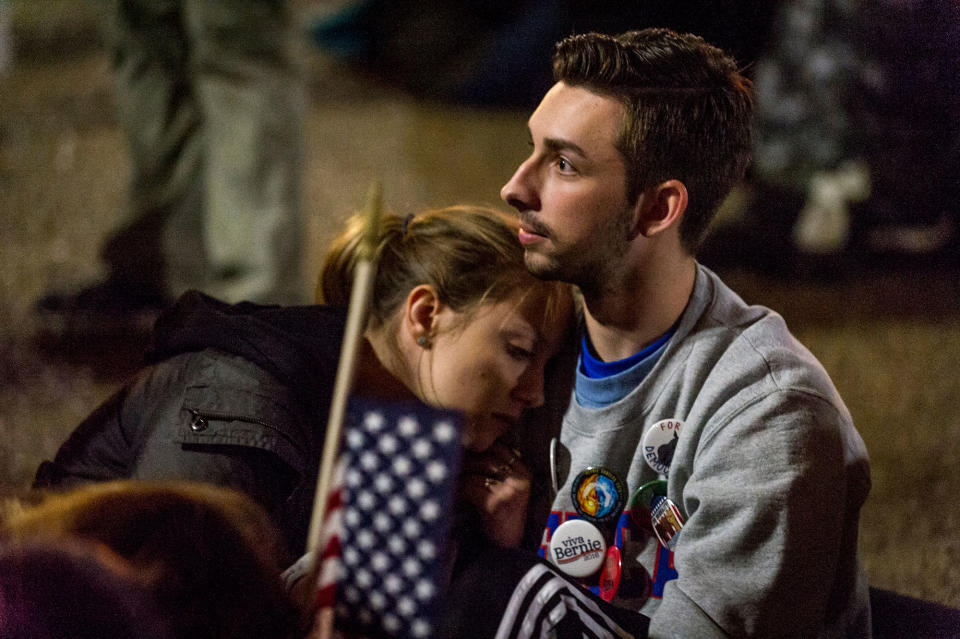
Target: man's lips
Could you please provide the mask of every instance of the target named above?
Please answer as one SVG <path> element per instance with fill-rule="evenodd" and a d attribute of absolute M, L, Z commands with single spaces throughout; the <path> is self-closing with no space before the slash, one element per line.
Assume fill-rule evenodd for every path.
<path fill-rule="evenodd" d="M 528 245 L 536 242 L 544 238 L 541 235 L 529 232 L 522 228 L 518 231 L 518 238 L 519 242 L 523 245 Z"/>
<path fill-rule="evenodd" d="M 545 230 L 526 223 L 521 223 L 519 227 L 518 238 L 521 244 L 525 245 L 533 243 L 543 239 L 547 237 Z"/>

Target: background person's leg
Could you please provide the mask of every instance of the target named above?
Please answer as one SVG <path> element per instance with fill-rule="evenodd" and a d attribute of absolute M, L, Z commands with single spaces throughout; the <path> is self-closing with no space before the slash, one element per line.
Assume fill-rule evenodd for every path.
<path fill-rule="evenodd" d="M 203 121 L 204 169 L 203 245 L 209 266 L 204 291 L 225 300 L 292 303 L 306 301 L 300 267 L 303 228 L 300 217 L 304 99 L 299 74 L 291 57 L 288 7 L 282 0 L 187 0 L 184 5 L 190 44 L 189 76 Z M 179 284 L 176 261 L 172 261 L 172 284 Z M 170 228 L 168 243 L 175 250 L 177 237 Z"/>

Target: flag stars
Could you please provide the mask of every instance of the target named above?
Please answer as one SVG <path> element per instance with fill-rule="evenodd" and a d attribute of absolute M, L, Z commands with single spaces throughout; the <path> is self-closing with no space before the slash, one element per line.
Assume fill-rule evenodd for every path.
<path fill-rule="evenodd" d="M 368 589 L 373 583 L 373 576 L 368 570 L 361 568 L 355 572 L 354 581 L 360 589 Z"/>
<path fill-rule="evenodd" d="M 384 588 L 390 593 L 395 595 L 403 591 L 404 586 L 404 582 L 402 578 L 394 574 L 389 574 L 384 579 Z"/>
<path fill-rule="evenodd" d="M 422 571 L 422 566 L 420 562 L 413 558 L 407 558 L 403 563 L 402 570 L 407 577 L 412 578 L 419 576 Z"/>
<path fill-rule="evenodd" d="M 399 517 L 406 513 L 408 509 L 407 501 L 401 495 L 395 495 L 389 499 L 387 507 L 390 513 Z"/>
<path fill-rule="evenodd" d="M 363 469 L 369 471 L 374 471 L 378 469 L 380 464 L 379 457 L 374 452 L 367 450 L 360 455 L 360 464 Z"/>
<path fill-rule="evenodd" d="M 409 475 L 413 467 L 412 462 L 406 456 L 401 456 L 394 460 L 393 465 L 393 470 L 397 475 L 404 476 Z"/>
<path fill-rule="evenodd" d="M 448 421 L 439 421 L 434 425 L 433 434 L 435 439 L 440 442 L 446 444 L 453 440 L 456 435 L 456 428 Z"/>
<path fill-rule="evenodd" d="M 459 422 L 445 416 L 428 420 L 418 412 L 398 413 L 388 407 L 357 414 L 343 436 L 347 461 L 338 478 L 342 483 L 343 501 L 340 513 L 344 527 L 340 537 L 343 541 L 339 563 L 341 596 L 337 604 L 338 616 L 352 619 L 377 633 L 415 638 L 428 638 L 433 632 L 428 606 L 437 598 L 439 590 L 435 582 L 444 526 L 439 525 L 446 516 L 445 505 L 450 498 L 459 442 Z"/>
<path fill-rule="evenodd" d="M 369 411 L 364 418 L 364 425 L 367 430 L 372 433 L 376 433 L 383 429 L 386 423 L 386 419 L 382 412 L 375 411 Z"/>
<path fill-rule="evenodd" d="M 362 520 L 360 515 L 355 509 L 351 508 L 345 512 L 344 517 L 344 521 L 347 526 L 353 528 L 358 526 Z"/>
<path fill-rule="evenodd" d="M 390 537 L 387 543 L 390 552 L 395 556 L 401 556 L 405 551 L 407 547 L 407 543 L 402 537 L 394 535 Z"/>
<path fill-rule="evenodd" d="M 446 478 L 448 470 L 444 463 L 435 460 L 427 464 L 426 473 L 431 482 L 438 483 L 442 481 Z"/>
<path fill-rule="evenodd" d="M 369 511 L 376 507 L 376 497 L 369 491 L 362 491 L 358 494 L 357 503 L 362 510 Z"/>
<path fill-rule="evenodd" d="M 390 614 L 384 615 L 382 620 L 383 626 L 388 632 L 392 633 L 396 633 L 401 628 L 402 624 L 401 620 L 394 615 Z"/>
<path fill-rule="evenodd" d="M 350 429 L 347 434 L 347 443 L 349 448 L 353 450 L 362 449 L 366 442 L 366 438 L 362 431 L 353 429 Z"/>
<path fill-rule="evenodd" d="M 346 564 L 353 566 L 359 564 L 361 556 L 357 550 L 351 547 L 347 547 L 343 552 L 343 556 Z"/>
<path fill-rule="evenodd" d="M 360 530 L 357 535 L 357 544 L 364 549 L 371 549 L 376 543 L 376 538 L 374 534 L 368 530 Z"/>
<path fill-rule="evenodd" d="M 357 488 L 361 486 L 363 482 L 363 474 L 355 469 L 351 469 L 346 472 L 345 479 L 347 485 L 352 488 Z"/>
<path fill-rule="evenodd" d="M 413 499 L 417 500 L 423 498 L 427 493 L 427 484 L 421 478 L 412 478 L 407 484 L 406 490 L 408 495 Z"/>
<path fill-rule="evenodd" d="M 420 515 L 425 521 L 432 522 L 437 520 L 441 513 L 441 508 L 437 502 L 430 500 L 421 505 L 420 510 Z"/>
<path fill-rule="evenodd" d="M 385 533 L 389 531 L 394 527 L 392 519 L 386 514 L 381 512 L 376 514 L 373 519 L 374 527 L 379 533 Z"/>
<path fill-rule="evenodd" d="M 437 554 L 436 544 L 429 540 L 423 540 L 418 546 L 417 551 L 420 557 L 425 560 L 429 560 L 435 558 Z"/>
<path fill-rule="evenodd" d="M 418 439 L 411 447 L 414 457 L 421 460 L 427 458 L 432 454 L 433 446 L 428 439 Z"/>
<path fill-rule="evenodd" d="M 434 597 L 436 592 L 436 588 L 430 580 L 426 579 L 420 579 L 415 586 L 415 596 L 422 601 L 427 601 Z"/>
<path fill-rule="evenodd" d="M 390 558 L 385 552 L 375 552 L 371 559 L 371 567 L 378 572 L 382 572 L 386 570 L 390 567 Z"/>
<path fill-rule="evenodd" d="M 385 455 L 392 455 L 396 453 L 399 448 L 399 443 L 396 437 L 390 434 L 385 434 L 379 438 L 378 446 L 379 450 Z"/>
<path fill-rule="evenodd" d="M 387 494 L 394 490 L 395 484 L 394 478 L 387 474 L 378 474 L 374 482 L 375 489 L 382 494 Z"/>
<path fill-rule="evenodd" d="M 415 601 L 408 596 L 405 596 L 400 599 L 397 604 L 397 609 L 400 614 L 405 617 L 409 617 L 416 613 L 417 608 Z"/>
<path fill-rule="evenodd" d="M 403 531 L 405 536 L 411 539 L 418 538 L 422 532 L 422 526 L 418 520 L 414 519 L 408 519 L 403 524 Z"/>
<path fill-rule="evenodd" d="M 398 420 L 398 432 L 403 436 L 407 438 L 413 437 L 419 432 L 420 428 L 419 422 L 415 418 L 408 416 L 404 416 Z"/>

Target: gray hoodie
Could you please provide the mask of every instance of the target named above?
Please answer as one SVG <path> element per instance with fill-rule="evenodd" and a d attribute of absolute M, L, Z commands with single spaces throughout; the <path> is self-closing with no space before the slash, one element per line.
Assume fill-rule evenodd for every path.
<path fill-rule="evenodd" d="M 565 520 L 577 517 L 571 497 L 571 483 L 584 468 L 602 465 L 624 481 L 629 495 L 659 475 L 644 459 L 643 436 L 653 424 L 668 419 L 682 422 L 668 474 L 667 497 L 677 506 L 684 524 L 672 553 L 661 546 L 646 525 L 650 516 L 641 508 L 628 509 L 607 532 L 608 543 L 617 543 L 622 552 L 622 581 L 615 602 L 651 615 L 650 637 L 700 637 L 727 636 L 870 637 L 868 585 L 859 561 L 857 546 L 859 514 L 870 488 L 868 454 L 847 410 L 823 367 L 789 332 L 781 316 L 764 307 L 747 305 L 713 273 L 700 265 L 694 292 L 671 340 L 656 365 L 639 386 L 621 401 L 599 409 L 583 407 L 573 397 L 562 424 L 560 484 L 544 536 L 542 551 L 545 555 L 553 530 Z"/>

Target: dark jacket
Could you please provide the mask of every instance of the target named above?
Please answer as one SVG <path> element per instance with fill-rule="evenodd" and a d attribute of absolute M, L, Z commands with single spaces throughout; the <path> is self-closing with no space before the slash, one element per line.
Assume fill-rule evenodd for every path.
<path fill-rule="evenodd" d="M 80 424 L 51 461 L 40 465 L 34 483 L 35 488 L 65 487 L 81 482 L 131 478 L 156 480 L 175 479 L 203 481 L 236 488 L 251 495 L 265 507 L 286 536 L 293 554 L 304 551 L 320 454 L 345 323 L 345 313 L 324 306 L 270 307 L 246 303 L 230 305 L 191 291 L 157 321 L 147 366 Z"/>

